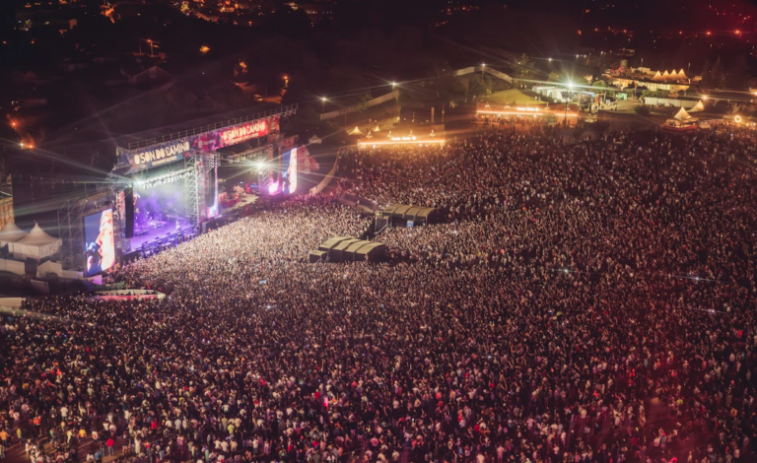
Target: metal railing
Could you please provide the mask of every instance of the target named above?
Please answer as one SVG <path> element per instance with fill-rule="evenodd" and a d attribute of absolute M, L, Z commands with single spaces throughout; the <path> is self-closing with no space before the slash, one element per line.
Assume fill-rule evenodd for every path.
<path fill-rule="evenodd" d="M 268 111 L 247 116 L 240 117 L 204 126 L 149 139 L 127 144 L 129 150 L 131 150 L 192 136 L 200 135 L 217 129 L 259 119 L 262 119 L 277 115 L 287 115 L 295 112 L 298 108 L 298 104 L 294 104 Z"/>

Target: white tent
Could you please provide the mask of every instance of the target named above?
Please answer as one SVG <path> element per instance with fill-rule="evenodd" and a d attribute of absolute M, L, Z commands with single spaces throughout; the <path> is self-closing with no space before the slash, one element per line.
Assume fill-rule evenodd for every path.
<path fill-rule="evenodd" d="M 7 222 L 0 232 L 0 246 L 4 246 L 9 244 L 20 240 L 27 236 L 27 233 L 19 228 L 16 224 L 12 222 Z"/>
<path fill-rule="evenodd" d="M 677 114 L 673 117 L 677 120 L 682 121 L 687 121 L 693 119 L 683 107 L 681 107 Z"/>
<path fill-rule="evenodd" d="M 660 72 L 658 70 L 652 78 L 654 80 L 662 80 L 662 76 Z"/>
<path fill-rule="evenodd" d="M 15 242 L 11 243 L 9 247 L 11 252 L 17 257 L 29 257 L 39 259 L 53 255 L 60 249 L 62 243 L 61 239 L 53 237 L 48 234 L 36 223 L 34 228 L 23 238 Z"/>
<path fill-rule="evenodd" d="M 683 69 L 680 69 L 680 70 L 678 74 L 679 79 L 687 79 L 687 77 Z"/>
<path fill-rule="evenodd" d="M 690 114 L 692 112 L 699 112 L 704 111 L 705 108 L 703 103 L 701 100 L 698 102 L 690 109 L 689 110 Z"/>

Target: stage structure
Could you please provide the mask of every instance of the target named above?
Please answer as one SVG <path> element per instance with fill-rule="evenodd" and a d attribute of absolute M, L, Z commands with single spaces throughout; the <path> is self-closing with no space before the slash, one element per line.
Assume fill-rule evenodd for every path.
<path fill-rule="evenodd" d="M 184 131 L 156 136 L 129 136 L 116 141 L 117 161 L 108 178 L 109 187 L 87 197 L 68 200 L 58 211 L 59 235 L 63 241 L 61 257 L 65 267 L 71 269 L 83 269 L 88 276 L 108 269 L 128 253 L 149 249 L 153 250 L 176 244 L 201 232 L 204 223 L 217 217 L 219 213 L 218 194 L 218 170 L 221 160 L 220 148 L 257 141 L 258 146 L 278 146 L 280 119 L 296 113 L 297 105 L 292 105 L 259 114 L 237 118 Z"/>

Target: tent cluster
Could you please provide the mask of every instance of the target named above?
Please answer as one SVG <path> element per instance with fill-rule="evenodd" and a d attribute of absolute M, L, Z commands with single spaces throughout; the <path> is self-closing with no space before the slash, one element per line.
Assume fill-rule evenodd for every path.
<path fill-rule="evenodd" d="M 8 252 L 18 258 L 29 258 L 40 259 L 51 256 L 60 250 L 62 242 L 61 238 L 56 238 L 48 234 L 37 223 L 29 233 L 21 229 L 14 222 L 8 222 L 0 231 L 0 247 L 8 246 Z"/>
<path fill-rule="evenodd" d="M 673 71 L 669 73 L 667 70 L 662 73 L 659 71 L 656 72 L 652 78 L 652 80 L 657 81 L 674 81 L 687 80 L 689 79 L 682 68 L 679 72 Z"/>

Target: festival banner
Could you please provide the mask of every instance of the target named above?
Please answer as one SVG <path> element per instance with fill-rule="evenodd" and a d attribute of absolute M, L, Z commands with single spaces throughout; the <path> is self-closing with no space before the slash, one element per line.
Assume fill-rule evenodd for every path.
<path fill-rule="evenodd" d="M 152 168 L 187 158 L 191 155 L 192 151 L 199 151 L 211 154 L 219 149 L 262 137 L 279 130 L 279 116 L 274 116 L 267 118 L 254 120 L 207 132 L 194 136 L 182 138 L 136 150 L 129 150 L 117 147 L 117 153 L 120 159 L 127 161 L 130 167 L 130 172 L 134 172 Z"/>
<path fill-rule="evenodd" d="M 245 122 L 221 129 L 210 131 L 196 137 L 192 142 L 193 149 L 209 153 L 221 148 L 231 146 L 251 140 L 263 137 L 270 133 L 278 130 L 279 126 L 279 116 L 272 116 L 274 117 Z"/>
<path fill-rule="evenodd" d="M 119 156 L 126 159 L 130 167 L 130 172 L 138 171 L 160 166 L 166 164 L 180 160 L 190 156 L 192 147 L 188 139 L 179 139 L 157 145 L 153 145 L 143 149 L 132 151 L 118 148 Z"/>

